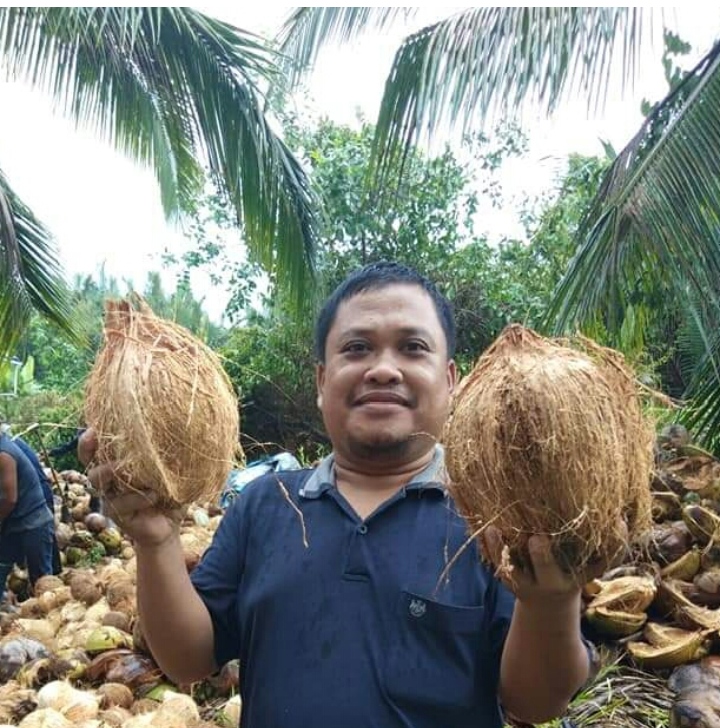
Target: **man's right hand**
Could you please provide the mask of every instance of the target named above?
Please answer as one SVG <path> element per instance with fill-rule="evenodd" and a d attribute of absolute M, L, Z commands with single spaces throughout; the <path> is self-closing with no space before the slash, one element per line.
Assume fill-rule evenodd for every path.
<path fill-rule="evenodd" d="M 94 460 L 98 445 L 96 433 L 90 427 L 81 436 L 78 443 L 78 457 L 85 466 L 90 466 L 88 477 L 93 487 L 102 493 L 104 513 L 115 522 L 126 535 L 133 540 L 136 547 L 145 548 L 155 548 L 168 543 L 179 535 L 179 524 L 182 519 L 182 509 L 170 511 L 157 509 L 157 494 L 151 490 L 130 486 L 122 481 L 122 476 L 112 463 L 96 464 Z"/>

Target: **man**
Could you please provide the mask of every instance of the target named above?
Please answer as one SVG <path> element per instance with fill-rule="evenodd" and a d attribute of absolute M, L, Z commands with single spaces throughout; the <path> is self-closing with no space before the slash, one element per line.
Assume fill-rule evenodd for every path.
<path fill-rule="evenodd" d="M 57 542 L 54 525 L 55 503 L 51 483 L 35 451 L 25 440 L 18 436 L 12 438 L 12 442 L 18 447 L 30 462 L 38 476 L 46 503 L 50 511 L 53 515 L 52 534 L 53 541 L 52 562 L 52 574 L 61 574 L 62 568 L 59 546 Z"/>
<path fill-rule="evenodd" d="M 0 601 L 4 595 L 6 580 L 15 563 L 27 567 L 31 586 L 41 576 L 51 574 L 53 570 L 52 560 L 54 539 L 54 518 L 48 507 L 37 472 L 19 447 L 4 432 L 0 434 Z"/>
<path fill-rule="evenodd" d="M 500 728 L 501 708 L 518 720 L 538 723 L 563 713 L 571 697 L 589 677 L 589 658 L 580 634 L 580 590 L 553 562 L 548 539 L 533 536 L 530 545 L 534 573 L 513 572 L 517 601 L 480 560 L 475 544 L 466 547 L 466 529 L 445 489 L 442 449 L 437 445 L 457 376 L 453 356 L 455 333 L 451 307 L 430 282 L 404 266 L 377 263 L 350 276 L 326 302 L 316 325 L 318 402 L 334 452 L 315 469 L 267 475 L 246 486 L 226 512 L 212 544 L 190 579 L 185 570 L 177 522 L 153 507 L 153 495 L 126 492 L 108 496 L 107 507 L 135 543 L 137 556 L 138 604 L 145 635 L 156 660 L 170 677 L 183 684 L 201 679 L 229 660 L 240 657 L 244 728 L 299 728 L 307 726 Z M 504 547 L 496 532 L 485 531 L 485 551 L 497 567 Z M 90 474 L 94 482 L 112 488 L 112 467 L 100 466 Z M 90 432 L 81 443 L 86 460 L 96 447 Z"/>

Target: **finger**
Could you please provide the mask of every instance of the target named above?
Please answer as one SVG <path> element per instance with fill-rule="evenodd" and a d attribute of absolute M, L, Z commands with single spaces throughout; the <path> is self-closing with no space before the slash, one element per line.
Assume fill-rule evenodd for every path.
<path fill-rule="evenodd" d="M 530 559 L 529 569 L 537 582 L 546 583 L 552 583 L 563 580 L 564 576 L 552 552 L 552 543 L 550 537 L 538 535 L 533 535 L 528 539 L 527 546 Z"/>
<path fill-rule="evenodd" d="M 492 563 L 496 569 L 502 564 L 502 554 L 504 545 L 501 533 L 497 527 L 490 525 L 485 528 L 480 537 L 481 545 L 483 553 L 486 559 Z"/>
<path fill-rule="evenodd" d="M 87 428 L 81 435 L 78 441 L 77 452 L 78 459 L 79 459 L 83 466 L 87 466 L 93 459 L 97 450 L 98 444 L 97 433 L 91 428 Z"/>
<path fill-rule="evenodd" d="M 87 476 L 93 488 L 104 493 L 112 493 L 116 491 L 120 488 L 127 487 L 117 470 L 112 463 L 105 463 L 91 468 L 88 472 Z"/>

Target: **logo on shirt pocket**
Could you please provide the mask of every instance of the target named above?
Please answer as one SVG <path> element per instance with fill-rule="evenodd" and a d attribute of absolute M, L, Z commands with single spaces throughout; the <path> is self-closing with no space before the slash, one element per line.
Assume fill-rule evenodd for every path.
<path fill-rule="evenodd" d="M 393 620 L 394 630 L 388 652 L 386 686 L 389 694 L 400 703 L 464 708 L 473 707 L 478 699 L 476 682 L 479 658 L 481 653 L 484 610 L 482 606 L 464 607 L 443 604 L 419 595 L 403 591 Z"/>

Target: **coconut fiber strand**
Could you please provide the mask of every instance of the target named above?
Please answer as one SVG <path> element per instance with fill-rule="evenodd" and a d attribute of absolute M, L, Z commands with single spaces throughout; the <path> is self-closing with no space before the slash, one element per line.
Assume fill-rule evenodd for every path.
<path fill-rule="evenodd" d="M 561 566 L 577 574 L 590 562 L 602 558 L 613 561 L 649 528 L 651 517 L 650 481 L 652 457 L 652 429 L 643 415 L 634 376 L 618 353 L 581 338 L 573 340 L 548 340 L 516 324 L 503 331 L 458 389 L 444 435 L 451 492 L 472 534 L 479 534 L 488 522 L 499 528 L 514 563 L 527 564 L 527 538 L 533 534 L 553 535 L 553 550 Z"/>
<path fill-rule="evenodd" d="M 173 505 L 213 499 L 224 484 L 238 448 L 239 424 L 238 404 L 230 382 L 216 354 L 181 326 L 157 317 L 138 296 L 129 301 L 107 301 L 105 309 L 104 345 L 98 355 L 86 386 L 85 420 L 98 434 L 97 462 L 115 462 L 118 479 L 128 489 L 150 489 L 160 495 L 161 502 Z"/>

